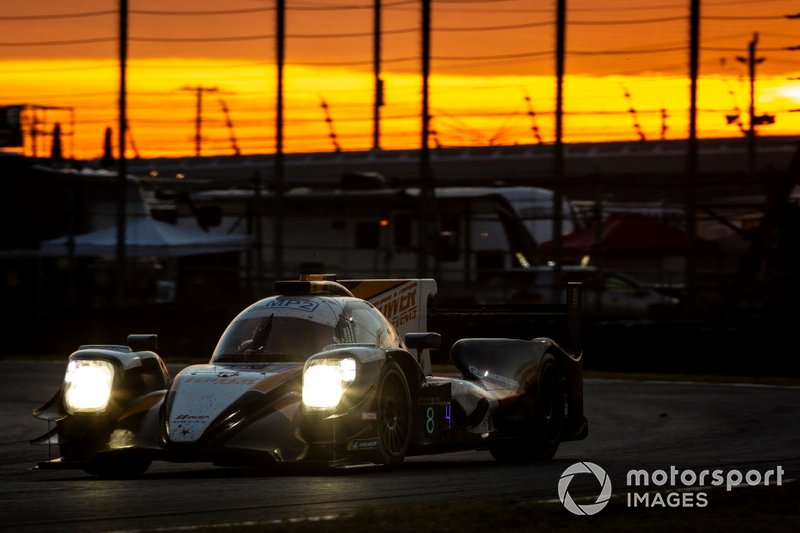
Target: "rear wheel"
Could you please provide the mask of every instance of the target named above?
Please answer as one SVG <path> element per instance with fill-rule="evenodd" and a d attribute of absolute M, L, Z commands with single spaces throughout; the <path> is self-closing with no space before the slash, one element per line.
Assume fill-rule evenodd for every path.
<path fill-rule="evenodd" d="M 392 467 L 402 463 L 410 445 L 412 426 L 412 409 L 411 398 L 407 381 L 398 364 L 393 360 L 389 359 L 384 365 L 379 382 L 377 397 L 377 419 L 379 439 L 380 460 L 384 465 Z"/>
<path fill-rule="evenodd" d="M 563 429 L 565 410 L 565 401 L 562 376 L 554 360 L 550 358 L 543 366 L 543 371 L 537 393 L 537 406 L 536 413 L 537 437 L 534 442 L 533 453 L 535 460 L 549 460 L 554 456 L 560 444 Z"/>
<path fill-rule="evenodd" d="M 508 440 L 499 440 L 490 447 L 491 454 L 498 462 L 526 462 L 550 460 L 556 452 L 560 444 L 563 425 L 565 404 L 562 378 L 553 356 L 548 354 L 543 360 L 535 393 L 535 401 L 533 418 L 525 434 L 514 437 L 509 436 Z"/>

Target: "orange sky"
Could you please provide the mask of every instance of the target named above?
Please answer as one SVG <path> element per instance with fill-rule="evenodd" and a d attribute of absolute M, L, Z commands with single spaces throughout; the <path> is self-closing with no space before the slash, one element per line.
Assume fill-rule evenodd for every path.
<path fill-rule="evenodd" d="M 185 86 L 218 87 L 220 94 L 208 94 L 204 101 L 203 154 L 232 153 L 219 98 L 226 103 L 242 153 L 268 153 L 274 149 L 274 2 L 259 0 L 210 1 L 130 0 L 129 125 L 140 156 L 193 155 L 195 100 Z M 538 128 L 545 143 L 553 140 L 554 78 L 554 1 L 510 0 L 433 0 L 431 107 L 437 140 L 444 146 L 535 143 L 525 95 L 530 95 Z M 667 113 L 665 138 L 684 138 L 687 133 L 688 82 L 687 78 L 688 0 L 568 0 L 565 141 L 637 140 L 636 121 L 648 140 L 662 136 L 662 107 Z M 36 1 L 6 0 L 0 15 L 0 105 L 28 104 L 74 108 L 74 136 L 66 141 L 67 153 L 83 159 L 100 155 L 104 128 L 116 125 L 116 0 Z M 287 0 L 286 151 L 333 150 L 320 100 L 328 102 L 339 144 L 347 151 L 371 147 L 372 117 L 372 0 Z M 800 133 L 800 88 L 800 52 L 783 49 L 800 44 L 800 21 L 783 17 L 800 11 L 795 0 L 704 0 L 703 7 L 699 127 L 701 137 L 740 136 L 739 127 L 724 120 L 737 108 L 746 115 L 749 98 L 747 68 L 734 58 L 745 53 L 755 31 L 759 33 L 758 55 L 767 59 L 758 65 L 757 112 L 776 114 L 776 124 L 759 128 L 762 136 Z M 413 148 L 419 145 L 419 0 L 385 0 L 383 53 L 386 90 L 382 142 L 383 148 Z M 50 129 L 55 121 L 70 124 L 70 113 L 53 109 L 39 116 Z M 46 153 L 47 139 L 42 139 L 38 154 Z"/>

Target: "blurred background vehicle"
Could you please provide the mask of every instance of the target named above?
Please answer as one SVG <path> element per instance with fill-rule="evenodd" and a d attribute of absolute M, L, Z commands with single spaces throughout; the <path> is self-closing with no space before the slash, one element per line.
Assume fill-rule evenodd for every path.
<path fill-rule="evenodd" d="M 584 310 L 585 316 L 595 320 L 648 319 L 666 318 L 679 315 L 681 307 L 680 288 L 665 288 L 648 285 L 629 275 L 621 272 L 607 271 L 591 266 L 580 266 L 566 265 L 561 267 L 561 280 L 555 280 L 556 270 L 551 265 L 503 272 L 488 276 L 475 295 L 476 303 L 491 304 L 509 303 L 514 304 L 539 303 L 551 301 L 553 290 L 562 291 L 566 282 L 581 282 L 583 286 Z"/>

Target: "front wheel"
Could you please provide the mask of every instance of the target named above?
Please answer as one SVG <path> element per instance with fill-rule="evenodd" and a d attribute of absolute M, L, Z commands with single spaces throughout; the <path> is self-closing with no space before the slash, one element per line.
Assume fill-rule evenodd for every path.
<path fill-rule="evenodd" d="M 412 403 L 407 381 L 399 365 L 393 360 L 389 359 L 385 363 L 380 376 L 377 392 L 377 416 L 380 462 L 389 467 L 397 466 L 402 462 L 410 446 L 412 427 Z"/>

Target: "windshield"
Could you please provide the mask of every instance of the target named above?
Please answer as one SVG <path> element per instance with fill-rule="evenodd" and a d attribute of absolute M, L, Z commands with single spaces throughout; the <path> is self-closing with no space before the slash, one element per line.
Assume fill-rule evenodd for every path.
<path fill-rule="evenodd" d="M 322 351 L 325 346 L 335 343 L 335 335 L 333 327 L 308 320 L 290 317 L 269 315 L 262 317 L 246 318 L 235 321 L 225 332 L 215 350 L 213 358 L 213 362 L 275 362 L 304 361 L 310 356 Z"/>

